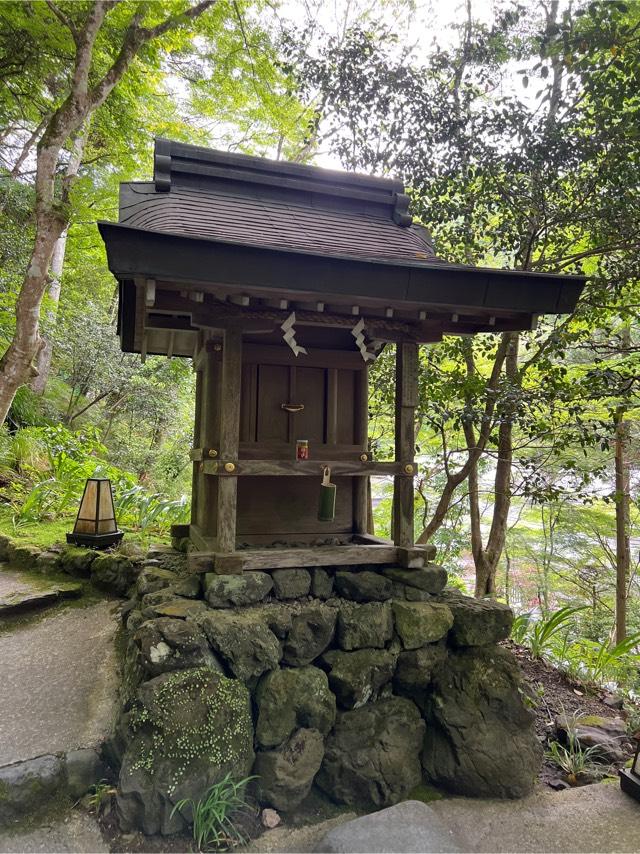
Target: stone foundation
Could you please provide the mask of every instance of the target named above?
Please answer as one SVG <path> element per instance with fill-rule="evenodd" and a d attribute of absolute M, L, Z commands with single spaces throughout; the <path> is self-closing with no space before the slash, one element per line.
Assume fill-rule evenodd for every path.
<path fill-rule="evenodd" d="M 260 804 L 284 811 L 294 811 L 315 784 L 334 801 L 368 811 L 399 802 L 422 780 L 468 796 L 520 797 L 531 791 L 542 753 L 533 731 L 533 714 L 524 706 L 516 660 L 497 643 L 508 636 L 512 621 L 511 609 L 499 603 L 472 599 L 446 587 L 446 572 L 435 564 L 419 570 L 384 567 L 289 569 L 229 576 L 182 574 L 175 554 L 159 551 L 144 566 L 135 583 L 135 594 L 124 608 L 127 639 L 126 702 L 112 750 L 120 764 L 118 804 L 123 827 L 139 827 L 150 833 L 179 831 L 189 814 L 170 816 L 177 800 L 199 798 L 211 783 L 230 770 L 237 777 L 255 773 Z"/>

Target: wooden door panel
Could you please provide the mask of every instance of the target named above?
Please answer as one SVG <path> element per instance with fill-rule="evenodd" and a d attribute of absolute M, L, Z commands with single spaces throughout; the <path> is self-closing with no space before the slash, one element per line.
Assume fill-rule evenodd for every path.
<path fill-rule="evenodd" d="M 336 478 L 336 516 L 332 522 L 320 522 L 317 518 L 321 476 L 316 479 L 301 477 L 238 477 L 238 516 L 237 535 L 240 540 L 243 535 L 272 535 L 274 540 L 295 540 L 295 535 L 312 533 L 323 534 L 348 533 L 353 530 L 353 478 Z"/>
<path fill-rule="evenodd" d="M 351 445 L 355 444 L 354 424 L 356 381 L 355 371 L 351 370 L 339 370 L 337 379 L 338 385 L 337 430 L 337 443 Z"/>
<path fill-rule="evenodd" d="M 310 444 L 317 445 L 325 442 L 326 381 L 326 370 L 321 368 L 301 368 L 295 367 L 295 392 L 296 400 L 291 402 L 304 404 L 304 411 L 293 415 L 295 438 L 309 439 Z"/>
<path fill-rule="evenodd" d="M 258 443 L 272 441 L 288 441 L 288 414 L 281 408 L 281 404 L 289 401 L 289 390 L 290 374 L 288 366 L 272 365 L 259 365 L 257 380 L 257 422 L 256 439 Z"/>

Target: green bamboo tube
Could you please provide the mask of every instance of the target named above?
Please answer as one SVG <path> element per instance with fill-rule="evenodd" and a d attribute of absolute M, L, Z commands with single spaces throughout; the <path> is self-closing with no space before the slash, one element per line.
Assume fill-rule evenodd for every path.
<path fill-rule="evenodd" d="M 330 468 L 326 465 L 323 470 L 323 477 L 320 492 L 318 516 L 319 521 L 329 522 L 335 520 L 336 486 L 330 482 Z"/>

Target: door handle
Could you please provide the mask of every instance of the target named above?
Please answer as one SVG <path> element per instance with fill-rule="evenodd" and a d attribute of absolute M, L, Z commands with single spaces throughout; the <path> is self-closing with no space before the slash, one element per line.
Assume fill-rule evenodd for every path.
<path fill-rule="evenodd" d="M 290 413 L 296 413 L 301 412 L 305 409 L 304 404 L 282 403 L 280 408 Z"/>

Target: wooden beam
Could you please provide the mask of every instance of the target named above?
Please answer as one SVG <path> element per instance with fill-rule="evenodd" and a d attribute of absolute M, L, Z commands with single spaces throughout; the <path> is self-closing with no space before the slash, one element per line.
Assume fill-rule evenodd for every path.
<path fill-rule="evenodd" d="M 238 330 L 225 330 L 223 338 L 222 361 L 222 369 L 219 396 L 220 427 L 219 432 L 219 452 L 222 459 L 237 461 L 239 446 L 240 416 L 240 399 L 242 356 L 242 332 Z M 219 552 L 233 553 L 235 549 L 236 530 L 237 478 L 219 478 L 218 483 L 217 522 L 217 542 Z"/>
<path fill-rule="evenodd" d="M 203 472 L 208 475 L 216 476 L 222 479 L 232 479 L 245 476 L 302 476 L 321 477 L 323 466 L 329 466 L 333 477 L 349 476 L 357 477 L 380 476 L 397 476 L 404 479 L 410 479 L 413 473 L 405 471 L 406 462 L 399 461 L 389 462 L 338 460 L 310 460 L 300 461 L 296 460 L 246 459 L 231 459 L 221 455 L 219 460 L 203 460 Z"/>
<path fill-rule="evenodd" d="M 277 325 L 283 323 L 290 313 L 288 300 L 274 300 L 264 301 L 269 308 L 244 307 L 227 302 L 215 301 L 205 301 L 201 306 L 194 306 L 193 302 L 165 290 L 157 290 L 154 311 L 160 311 L 190 314 L 194 325 L 213 328 L 224 328 L 236 322 L 243 323 L 270 321 Z M 405 340 L 411 340 L 421 332 L 420 328 L 410 321 L 404 321 L 376 316 L 367 316 L 358 305 L 351 305 L 349 314 L 343 314 L 304 310 L 296 310 L 296 326 L 331 326 L 353 328 L 353 316 L 363 315 L 367 326 L 367 331 L 373 337 L 382 340 L 396 340 L 403 336 Z"/>
<path fill-rule="evenodd" d="M 393 564 L 398 562 L 398 549 L 392 545 L 349 545 L 340 546 L 320 546 L 309 548 L 298 547 L 285 549 L 249 549 L 238 551 L 231 555 L 216 553 L 213 557 L 215 573 L 228 574 L 232 565 L 232 572 L 251 570 L 270 570 L 291 567 L 306 567 L 369 564 Z"/>
<path fill-rule="evenodd" d="M 396 462 L 403 462 L 405 466 L 411 466 L 412 474 L 415 469 L 413 462 L 415 443 L 414 429 L 415 411 L 418 401 L 418 346 L 411 342 L 397 344 L 396 355 L 395 433 Z M 395 475 L 394 480 L 393 525 L 394 541 L 396 545 L 406 548 L 414 547 L 414 489 L 413 478 Z"/>
<path fill-rule="evenodd" d="M 155 304 L 156 290 L 156 281 L 153 279 L 147 279 L 145 286 L 145 303 L 146 307 L 151 307 Z"/>

